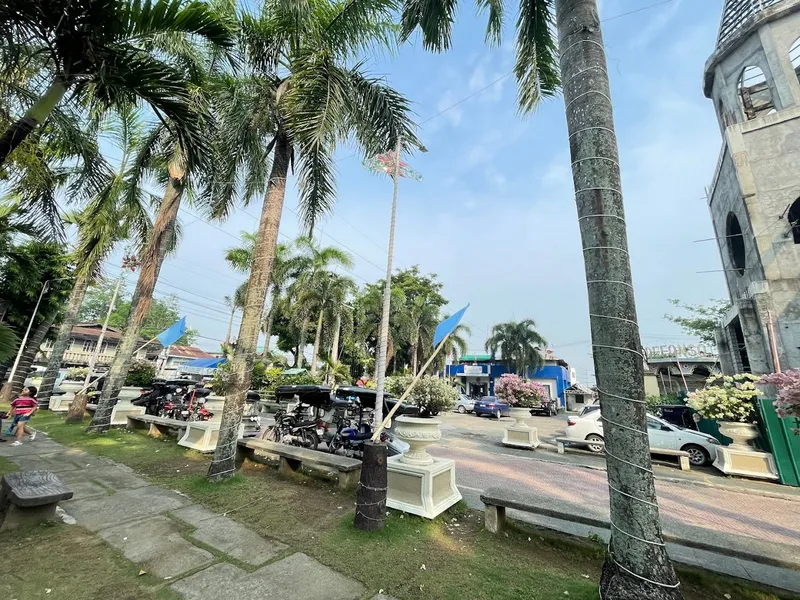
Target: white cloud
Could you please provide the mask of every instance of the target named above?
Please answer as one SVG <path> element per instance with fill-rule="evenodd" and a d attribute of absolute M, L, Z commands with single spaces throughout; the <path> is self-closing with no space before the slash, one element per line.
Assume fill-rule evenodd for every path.
<path fill-rule="evenodd" d="M 648 20 L 648 24 L 636 35 L 632 38 L 630 44 L 631 48 L 640 48 L 646 46 L 656 38 L 661 32 L 665 30 L 678 13 L 683 0 L 674 0 L 663 9 L 656 12 L 654 16 Z"/>
<path fill-rule="evenodd" d="M 437 112 L 446 111 L 442 116 L 442 117 L 448 120 L 451 126 L 456 127 L 460 124 L 463 116 L 463 110 L 460 105 L 458 106 L 453 106 L 458 100 L 458 99 L 452 90 L 447 90 L 437 103 Z"/>

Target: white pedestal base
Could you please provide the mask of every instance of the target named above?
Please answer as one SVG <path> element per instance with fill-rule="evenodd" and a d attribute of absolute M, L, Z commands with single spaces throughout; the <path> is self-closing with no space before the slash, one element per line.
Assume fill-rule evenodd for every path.
<path fill-rule="evenodd" d="M 142 406 L 134 406 L 129 398 L 120 398 L 112 409 L 111 418 L 111 426 L 127 426 L 127 416 L 136 416 L 145 414 L 146 407 Z"/>
<path fill-rule="evenodd" d="M 67 412 L 70 404 L 74 398 L 75 393 L 70 391 L 64 394 L 51 396 L 49 407 L 49 410 L 53 412 Z"/>
<path fill-rule="evenodd" d="M 387 497 L 387 507 L 424 517 L 431 520 L 459 501 L 462 497 L 455 484 L 455 462 L 449 459 L 434 458 L 432 464 L 423 466 L 406 464 L 400 461 L 401 456 L 394 456 L 387 459 L 388 482 Z"/>
<path fill-rule="evenodd" d="M 507 446 L 520 448 L 535 449 L 540 445 L 536 428 L 525 426 L 512 425 L 505 428 L 502 444 Z"/>
<path fill-rule="evenodd" d="M 713 466 L 726 474 L 763 479 L 778 480 L 779 478 L 773 455 L 769 453 L 750 450 L 744 450 L 728 447 L 717 447 L 717 456 Z"/>
<path fill-rule="evenodd" d="M 204 421 L 186 422 L 186 428 L 182 437 L 177 443 L 182 446 L 196 450 L 200 452 L 209 453 L 215 450 L 218 439 L 220 422 Z M 244 431 L 244 424 L 239 426 L 238 438 L 242 438 Z"/>

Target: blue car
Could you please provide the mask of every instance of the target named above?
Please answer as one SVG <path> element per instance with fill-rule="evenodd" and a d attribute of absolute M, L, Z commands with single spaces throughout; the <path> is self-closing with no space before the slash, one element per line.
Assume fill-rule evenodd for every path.
<path fill-rule="evenodd" d="M 493 416 L 499 419 L 502 416 L 510 416 L 510 405 L 493 396 L 486 396 L 474 402 L 474 413 L 478 416 L 488 415 Z"/>

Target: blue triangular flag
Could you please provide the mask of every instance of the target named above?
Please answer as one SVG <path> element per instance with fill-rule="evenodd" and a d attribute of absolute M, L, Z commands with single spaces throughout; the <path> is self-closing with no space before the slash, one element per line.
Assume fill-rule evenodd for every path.
<path fill-rule="evenodd" d="M 453 332 L 460 322 L 467 309 L 470 305 L 469 304 L 437 325 L 433 340 L 433 346 L 435 347 L 448 335 Z"/>
<path fill-rule="evenodd" d="M 157 337 L 162 346 L 167 347 L 173 344 L 185 334 L 186 330 L 186 325 L 185 316 L 162 332 Z"/>

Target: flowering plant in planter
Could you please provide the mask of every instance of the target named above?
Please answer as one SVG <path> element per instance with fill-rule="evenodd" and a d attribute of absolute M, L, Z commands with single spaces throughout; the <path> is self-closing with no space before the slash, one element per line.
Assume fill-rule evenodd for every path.
<path fill-rule="evenodd" d="M 763 384 L 774 385 L 778 388 L 778 392 L 777 397 L 773 404 L 779 417 L 783 418 L 792 417 L 796 419 L 800 419 L 800 368 L 779 373 L 770 374 L 762 377 L 759 383 Z M 795 434 L 800 435 L 800 428 L 794 429 Z"/>
<path fill-rule="evenodd" d="M 539 406 L 544 402 L 549 400 L 549 395 L 546 389 L 539 383 L 525 380 L 514 374 L 503 374 L 495 385 L 495 394 L 514 408 L 533 408 Z"/>
<path fill-rule="evenodd" d="M 425 376 L 420 378 L 408 396 L 407 401 L 419 407 L 421 417 L 435 416 L 439 413 L 450 409 L 458 399 L 458 391 L 452 387 L 442 378 L 429 376 Z M 385 389 L 396 398 L 400 397 L 413 381 L 413 377 L 406 376 L 390 377 L 386 379 Z"/>
<path fill-rule="evenodd" d="M 757 412 L 755 402 L 758 396 L 762 393 L 755 387 L 755 383 L 759 381 L 760 377 L 747 373 L 730 376 L 715 376 L 708 379 L 705 388 L 689 394 L 688 405 L 706 418 L 720 421 L 746 423 L 751 423 L 755 422 Z"/>

